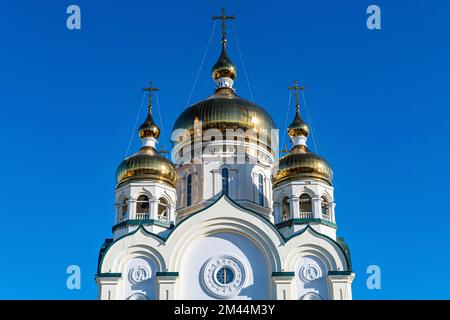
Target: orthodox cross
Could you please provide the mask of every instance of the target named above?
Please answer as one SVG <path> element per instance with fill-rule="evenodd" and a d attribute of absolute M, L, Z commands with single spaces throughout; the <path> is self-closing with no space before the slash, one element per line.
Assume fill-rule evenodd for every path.
<path fill-rule="evenodd" d="M 169 154 L 169 151 L 165 149 L 165 145 L 163 144 L 162 144 L 160 149 L 159 152 L 159 153 L 164 155 Z"/>
<path fill-rule="evenodd" d="M 285 154 L 289 152 L 288 148 L 287 150 L 287 146 L 288 145 L 284 144 L 283 149 L 279 150 L 280 155 L 283 154 Z"/>
<path fill-rule="evenodd" d="M 221 16 L 213 16 L 212 19 L 215 20 L 221 19 L 222 21 L 221 28 L 222 26 L 222 45 L 225 46 L 226 44 L 226 20 L 229 19 L 235 19 L 235 17 L 234 15 L 230 16 L 226 16 L 225 13 L 225 8 L 222 8 L 221 12 Z"/>
<path fill-rule="evenodd" d="M 299 102 L 299 98 L 298 91 L 301 90 L 303 91 L 304 90 L 304 86 L 299 86 L 297 80 L 294 81 L 294 86 L 289 86 L 288 89 L 291 90 L 295 90 L 296 108 L 297 113 L 299 110 L 299 106 L 300 106 Z"/>
<path fill-rule="evenodd" d="M 152 95 L 153 91 L 158 91 L 161 89 L 153 87 L 153 81 L 150 81 L 149 83 L 149 87 L 147 88 L 143 88 L 143 91 L 149 91 L 149 98 L 148 109 L 148 113 L 151 113 L 152 111 Z"/>

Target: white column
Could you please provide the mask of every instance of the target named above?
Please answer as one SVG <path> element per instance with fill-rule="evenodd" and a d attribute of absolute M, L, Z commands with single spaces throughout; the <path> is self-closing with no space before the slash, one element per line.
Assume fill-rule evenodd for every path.
<path fill-rule="evenodd" d="M 128 219 L 135 219 L 136 217 L 136 198 L 130 198 L 128 201 Z"/>
<path fill-rule="evenodd" d="M 330 218 L 331 222 L 336 223 L 335 216 L 335 211 L 336 203 L 334 202 L 330 202 L 329 205 L 329 210 Z"/>
<path fill-rule="evenodd" d="M 156 280 L 156 286 L 157 284 L 156 293 L 157 299 L 162 300 L 174 300 L 178 298 L 177 285 L 178 273 L 163 273 L 164 275 L 157 275 Z"/>
<path fill-rule="evenodd" d="M 279 273 L 274 273 L 278 275 L 272 274 L 273 290 L 272 295 L 273 295 L 272 299 L 277 300 L 294 300 L 293 294 L 294 290 L 294 278 L 295 276 L 285 272 L 281 272 Z"/>
<path fill-rule="evenodd" d="M 120 204 L 116 204 L 114 205 L 115 213 L 115 224 L 119 223 L 121 219 L 121 209 L 120 211 L 121 206 Z"/>
<path fill-rule="evenodd" d="M 275 204 L 274 205 L 274 215 L 275 223 L 280 223 L 281 221 L 281 205 L 277 203 Z"/>
<path fill-rule="evenodd" d="M 171 223 L 175 223 L 175 205 L 172 203 L 170 203 L 168 208 L 169 212 L 168 216 L 170 224 Z"/>
<path fill-rule="evenodd" d="M 288 200 L 290 207 L 291 218 L 298 219 L 299 217 L 300 206 L 299 205 L 299 197 L 291 197 L 293 198 L 289 198 Z"/>
<path fill-rule="evenodd" d="M 315 218 L 319 218 L 319 219 L 323 218 L 322 215 L 321 209 L 322 199 L 321 197 L 312 197 L 312 203 L 313 217 Z"/>
<path fill-rule="evenodd" d="M 327 278 L 328 286 L 329 300 L 352 300 L 352 290 L 351 285 L 355 276 L 354 272 L 339 272 L 339 271 L 334 274 L 329 274 Z"/>
<path fill-rule="evenodd" d="M 101 300 L 119 300 L 121 299 L 117 295 L 118 278 L 104 278 L 102 279 L 97 279 L 98 289 L 98 299 Z"/>
<path fill-rule="evenodd" d="M 156 197 L 152 196 L 149 200 L 149 219 L 157 219 L 157 213 L 159 200 Z"/>

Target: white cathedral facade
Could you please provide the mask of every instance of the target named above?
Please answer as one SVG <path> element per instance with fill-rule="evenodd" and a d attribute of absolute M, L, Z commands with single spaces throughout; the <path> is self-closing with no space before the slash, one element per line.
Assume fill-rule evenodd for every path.
<path fill-rule="evenodd" d="M 173 146 L 171 161 L 157 152 L 156 145 L 160 131 L 152 116 L 152 91 L 158 90 L 150 86 L 148 116 L 138 131 L 143 145 L 140 150 L 123 161 L 118 168 L 115 195 L 115 219 L 112 238 L 105 241 L 100 251 L 96 279 L 99 290 L 99 299 L 111 300 L 226 299 L 272 299 L 287 300 L 352 299 L 352 283 L 354 276 L 351 266 L 350 252 L 343 238 L 336 236 L 337 229 L 332 181 L 332 171 L 326 160 L 310 151 L 306 144 L 310 127 L 302 120 L 298 98 L 299 85 L 291 87 L 296 93 L 296 115 L 288 129 L 292 144 L 291 150 L 278 160 L 275 156 L 278 142 L 276 127 L 270 115 L 261 107 L 238 96 L 233 86 L 237 74 L 235 66 L 228 57 L 226 48 L 225 19 L 229 18 L 222 13 L 222 53 L 211 71 L 216 87 L 213 95 L 186 108 L 179 116 L 174 125 L 172 134 Z"/>

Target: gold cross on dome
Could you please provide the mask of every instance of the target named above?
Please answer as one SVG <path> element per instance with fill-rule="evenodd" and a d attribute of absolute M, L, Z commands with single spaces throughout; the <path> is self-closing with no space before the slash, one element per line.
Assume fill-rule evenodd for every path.
<path fill-rule="evenodd" d="M 222 45 L 225 46 L 226 44 L 226 20 L 229 19 L 234 20 L 235 18 L 235 16 L 234 15 L 228 16 L 225 15 L 225 8 L 222 8 L 221 11 L 221 16 L 213 16 L 212 19 L 215 20 L 221 19 L 222 21 L 221 28 L 222 26 Z"/>
<path fill-rule="evenodd" d="M 299 86 L 297 80 L 294 81 L 294 86 L 289 86 L 288 88 L 289 90 L 293 90 L 295 91 L 296 107 L 296 111 L 299 111 L 299 98 L 298 91 L 301 90 L 303 91 L 304 90 L 304 86 Z"/>
<path fill-rule="evenodd" d="M 149 87 L 147 88 L 143 88 L 143 91 L 149 91 L 149 99 L 148 108 L 148 112 L 151 113 L 152 109 L 152 95 L 153 91 L 158 91 L 161 89 L 154 87 L 153 86 L 153 81 L 150 81 L 149 83 Z"/>
<path fill-rule="evenodd" d="M 290 151 L 287 149 L 287 145 L 285 144 L 284 143 L 283 149 L 279 150 L 280 155 L 288 153 Z"/>
<path fill-rule="evenodd" d="M 169 151 L 165 149 L 165 146 L 166 145 L 162 144 L 160 149 L 159 152 L 160 154 L 164 155 L 169 154 Z"/>

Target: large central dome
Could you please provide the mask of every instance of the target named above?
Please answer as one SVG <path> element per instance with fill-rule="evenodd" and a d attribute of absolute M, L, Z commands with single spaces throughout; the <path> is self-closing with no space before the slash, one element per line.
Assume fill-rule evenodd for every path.
<path fill-rule="evenodd" d="M 245 131 L 249 129 L 254 129 L 258 132 L 261 129 L 266 129 L 270 138 L 270 130 L 276 128 L 275 124 L 271 116 L 261 107 L 249 101 L 239 97 L 229 90 L 223 89 L 217 91 L 214 95 L 206 99 L 192 105 L 182 112 L 174 124 L 173 130 L 180 129 L 185 129 L 192 133 L 195 121 L 202 121 L 202 130 L 213 129 L 221 130 L 224 134 L 226 129 L 242 129 Z"/>

